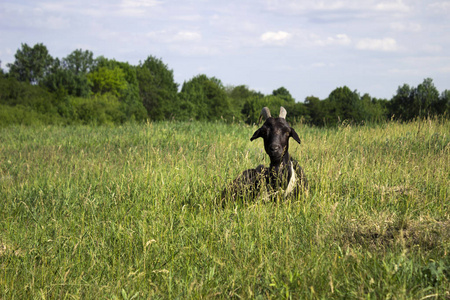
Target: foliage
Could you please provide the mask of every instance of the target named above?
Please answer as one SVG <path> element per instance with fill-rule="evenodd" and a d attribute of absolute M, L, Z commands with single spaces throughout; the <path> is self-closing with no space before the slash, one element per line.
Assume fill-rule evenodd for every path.
<path fill-rule="evenodd" d="M 0 104 L 0 127 L 4 127 L 14 125 L 38 126 L 43 125 L 60 124 L 64 124 L 64 120 L 57 114 L 50 112 L 46 112 L 42 113 L 28 106 L 20 105 L 12 106 Z"/>
<path fill-rule="evenodd" d="M 4 105 L 15 106 L 19 105 L 23 108 L 26 107 L 30 110 L 36 111 L 39 114 L 44 114 L 53 115 L 57 114 L 58 106 L 58 100 L 55 95 L 38 86 L 29 84 L 24 82 L 20 82 L 11 76 L 10 78 L 0 78 L 0 104 Z"/>
<path fill-rule="evenodd" d="M 332 91 L 327 99 L 329 108 L 329 116 L 327 122 L 331 124 L 336 124 L 340 123 L 340 120 L 355 120 L 356 122 L 360 121 L 359 96 L 356 91 L 351 91 L 347 86 L 343 86 L 345 87 L 338 88 Z"/>
<path fill-rule="evenodd" d="M 92 84 L 92 92 L 97 95 L 102 95 L 108 93 L 118 97 L 127 87 L 127 82 L 123 70 L 119 67 L 115 67 L 112 69 L 105 67 L 101 67 L 94 71 L 88 74 L 88 79 Z"/>
<path fill-rule="evenodd" d="M 386 121 L 389 117 L 387 108 L 388 104 L 387 100 L 381 100 L 373 98 L 366 94 L 361 97 L 356 91 L 351 91 L 348 87 L 344 86 L 336 89 L 330 93 L 329 97 L 322 101 L 316 97 L 312 96 L 306 98 L 305 103 L 307 110 L 307 117 L 306 121 L 311 124 L 321 126 L 333 126 L 348 122 L 359 124 L 366 122 L 381 122 Z"/>
<path fill-rule="evenodd" d="M 229 99 L 232 112 L 232 115 L 239 120 L 242 119 L 246 119 L 246 116 L 242 114 L 243 109 L 246 101 L 247 100 L 252 97 L 259 97 L 261 98 L 265 96 L 262 93 L 250 90 L 248 86 L 242 85 L 237 86 L 229 86 L 225 87 L 225 91 Z"/>
<path fill-rule="evenodd" d="M 95 68 L 96 64 L 96 60 L 95 60 L 92 52 L 88 50 L 83 51 L 82 49 L 77 49 L 67 56 L 63 61 L 64 68 L 72 72 L 76 75 L 87 74 Z"/>
<path fill-rule="evenodd" d="M 214 77 L 210 78 L 203 74 L 197 76 L 186 82 L 183 85 L 179 96 L 183 111 L 181 117 L 182 119 L 209 120 L 217 120 L 222 118 L 229 119 L 231 116 L 231 106 L 224 87 L 220 80 Z"/>
<path fill-rule="evenodd" d="M 281 87 L 276 90 L 273 91 L 272 95 L 283 99 L 286 103 L 295 103 L 295 100 L 287 89 L 283 87 Z"/>
<path fill-rule="evenodd" d="M 366 121 L 372 123 L 381 123 L 389 119 L 388 110 L 388 101 L 384 99 L 379 99 L 373 98 L 368 94 L 364 94 L 361 98 L 359 102 L 360 114 L 361 119 L 359 120 L 362 122 Z"/>
<path fill-rule="evenodd" d="M 177 96 L 178 86 L 175 82 L 173 76 L 173 71 L 168 68 L 161 59 L 156 58 L 153 56 L 149 56 L 146 60 L 137 67 L 137 78 L 139 86 L 139 94 L 142 100 L 143 105 L 146 109 L 149 117 L 152 120 L 162 120 L 172 118 L 177 112 Z"/>
<path fill-rule="evenodd" d="M 320 128 L 301 125 L 294 126 L 302 140 L 302 145 L 292 144 L 289 151 L 302 164 L 310 183 L 310 191 L 297 198 L 273 203 L 258 199 L 244 203 L 227 203 L 224 207 L 214 204 L 224 186 L 246 168 L 268 163 L 262 143 L 248 141 L 256 127 L 236 123 L 212 122 L 154 122 L 116 126 L 47 126 L 37 127 L 11 126 L 0 130 L 0 299 L 64 298 L 71 299 L 157 299 L 161 298 L 192 299 L 215 298 L 266 299 L 386 299 L 447 299 L 450 291 L 449 257 L 450 245 L 449 185 L 450 163 L 450 121 L 427 119 L 405 123 L 395 122 L 361 126 L 343 125 L 333 128 Z"/>
<path fill-rule="evenodd" d="M 109 60 L 103 57 L 98 57 L 96 65 L 97 68 L 106 68 L 109 70 L 116 70 L 124 75 L 125 82 L 122 82 L 123 89 L 121 88 L 117 90 L 116 96 L 118 96 L 118 100 L 123 103 L 122 108 L 125 112 L 126 120 L 141 121 L 147 119 L 147 113 L 142 100 L 139 94 L 139 84 L 137 72 L 137 68 L 127 63 L 115 61 L 116 60 Z"/>
<path fill-rule="evenodd" d="M 43 44 L 37 44 L 31 47 L 24 43 L 15 55 L 16 61 L 9 65 L 9 73 L 0 72 L 0 104 L 12 106 L 22 105 L 9 111 L 26 113 L 36 111 L 38 116 L 47 115 L 37 123 L 48 124 L 59 123 L 68 124 L 77 122 L 100 124 L 113 122 L 119 124 L 129 121 L 197 120 L 206 121 L 224 120 L 228 122 L 244 122 L 251 125 L 258 121 L 262 107 L 267 106 L 276 116 L 281 105 L 288 110 L 287 119 L 292 123 L 298 122 L 318 126 L 338 126 L 344 124 L 382 123 L 392 119 L 407 121 L 435 116 L 450 118 L 450 94 L 447 89 L 440 94 L 429 77 L 416 87 L 405 84 L 398 87 L 397 92 L 391 100 L 373 98 L 367 93 L 362 95 L 346 86 L 336 88 L 323 100 L 313 96 L 307 97 L 304 102 L 296 101 L 285 87 L 280 87 L 267 96 L 242 85 L 225 87 L 218 78 L 200 74 L 184 82 L 179 92 L 179 86 L 174 80 L 173 71 L 161 60 L 151 55 L 137 66 L 100 56 L 95 58 L 91 51 L 78 49 L 62 59 L 52 58 Z M 8 118 L 4 112 L 0 124 L 6 127 L 9 121 L 15 124 L 24 118 Z M 121 112 L 118 116 L 115 111 L 120 106 Z M 78 113 L 82 106 L 85 113 Z M 109 110 L 103 106 L 112 105 Z M 51 116 L 55 118 L 54 122 L 50 120 Z M 98 116 L 92 115 L 98 112 Z"/>
<path fill-rule="evenodd" d="M 119 101 L 115 95 L 107 94 L 102 95 L 98 95 L 90 99 L 77 97 L 70 98 L 70 103 L 73 110 L 73 118 L 77 123 L 93 125 L 112 124 L 116 124 L 125 123 L 126 117 L 123 107 L 123 104 Z"/>
<path fill-rule="evenodd" d="M 435 110 L 440 113 L 440 114 L 445 115 L 448 117 L 450 116 L 450 90 L 446 90 L 443 92 L 442 93 L 438 103 L 435 104 Z"/>
<path fill-rule="evenodd" d="M 45 78 L 41 84 L 53 92 L 65 93 L 69 95 L 80 97 L 86 97 L 90 96 L 92 83 L 88 80 L 87 75 L 96 65 L 96 62 L 93 58 L 93 53 L 87 50 L 85 52 L 80 49 L 74 51 L 61 61 L 59 59 L 55 59 L 49 73 Z"/>
<path fill-rule="evenodd" d="M 246 123 L 251 124 L 257 123 L 260 118 L 261 108 L 264 107 L 268 107 L 274 116 L 278 116 L 280 110 L 280 106 L 284 106 L 287 104 L 285 98 L 280 97 L 271 95 L 263 97 L 255 96 L 247 99 L 244 105 L 242 112 L 246 118 Z M 288 111 L 288 117 L 290 117 L 290 113 Z"/>
<path fill-rule="evenodd" d="M 411 87 L 406 84 L 398 88 L 396 95 L 392 98 L 392 112 L 399 118 L 405 120 L 411 120 L 417 117 L 423 118 L 429 115 L 436 115 L 441 114 L 446 111 L 443 109 L 448 101 L 443 93 L 441 100 L 439 97 L 439 93 L 433 83 L 431 78 L 426 78 L 417 88 Z"/>
<path fill-rule="evenodd" d="M 89 97 L 91 90 L 91 83 L 88 79 L 86 75 L 82 73 L 78 74 L 70 70 L 63 67 L 59 59 L 56 59 L 53 65 L 49 74 L 42 80 L 41 85 L 46 88 L 51 92 L 56 93 L 62 93 L 75 96 L 82 97 Z"/>
<path fill-rule="evenodd" d="M 292 122 L 300 121 L 307 113 L 306 106 L 302 103 L 296 103 L 295 101 L 288 91 L 283 87 L 278 89 L 273 91 L 272 95 L 265 96 L 259 93 L 253 92 L 246 98 L 241 110 L 242 117 L 245 122 L 249 124 L 253 124 L 258 122 L 260 117 L 261 108 L 267 106 L 273 114 L 273 116 L 277 116 L 281 106 L 285 107 L 288 112 L 287 119 Z"/>
<path fill-rule="evenodd" d="M 288 121 L 292 123 L 296 123 L 300 122 L 303 123 L 307 123 L 309 119 L 308 115 L 308 111 L 306 106 L 304 103 L 298 102 L 289 102 L 282 105 L 286 108 L 286 109 L 288 113 L 287 117 L 286 117 Z M 273 108 L 277 110 L 276 111 L 280 109 L 278 108 Z"/>
<path fill-rule="evenodd" d="M 24 43 L 22 45 L 22 49 L 18 49 L 15 55 L 15 62 L 7 65 L 9 68 L 9 74 L 13 77 L 20 81 L 25 82 L 32 84 L 37 84 L 44 78 L 53 62 L 53 59 L 50 55 L 45 45 L 41 43 L 31 47 Z"/>

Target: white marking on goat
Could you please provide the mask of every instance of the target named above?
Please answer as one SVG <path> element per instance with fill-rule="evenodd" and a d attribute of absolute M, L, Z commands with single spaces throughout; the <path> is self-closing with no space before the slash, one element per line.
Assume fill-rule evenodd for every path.
<path fill-rule="evenodd" d="M 286 197 L 292 192 L 295 187 L 297 181 L 296 174 L 295 170 L 294 170 L 292 162 L 290 162 L 290 167 L 292 176 L 291 176 L 287 189 L 285 191 L 284 196 Z"/>

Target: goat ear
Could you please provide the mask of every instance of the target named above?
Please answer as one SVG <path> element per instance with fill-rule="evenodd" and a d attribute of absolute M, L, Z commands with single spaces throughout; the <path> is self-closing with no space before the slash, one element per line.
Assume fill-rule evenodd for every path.
<path fill-rule="evenodd" d="M 260 137 L 261 137 L 261 128 L 259 128 L 253 135 L 250 139 L 250 141 L 252 141 Z"/>
<path fill-rule="evenodd" d="M 301 144 L 301 141 L 298 135 L 294 129 L 293 128 L 289 128 L 291 129 L 290 136 L 291 137 L 300 144 Z"/>

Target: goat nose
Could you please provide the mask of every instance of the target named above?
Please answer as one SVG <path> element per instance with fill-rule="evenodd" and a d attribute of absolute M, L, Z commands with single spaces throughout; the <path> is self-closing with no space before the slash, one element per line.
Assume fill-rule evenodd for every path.
<path fill-rule="evenodd" d="M 279 145 L 274 144 L 270 146 L 270 150 L 273 151 L 277 151 L 281 148 L 280 145 Z"/>

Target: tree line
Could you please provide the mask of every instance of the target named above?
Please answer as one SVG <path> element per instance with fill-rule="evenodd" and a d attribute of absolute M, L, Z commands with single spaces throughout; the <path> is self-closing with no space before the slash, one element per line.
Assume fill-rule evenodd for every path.
<path fill-rule="evenodd" d="M 180 86 L 174 80 L 173 72 L 161 59 L 151 56 L 137 65 L 133 65 L 100 56 L 95 58 L 91 51 L 78 49 L 61 59 L 52 57 L 45 45 L 39 43 L 32 47 L 23 43 L 15 55 L 15 61 L 7 65 L 9 71 L 0 70 L 0 127 L 12 124 L 119 124 L 130 121 L 195 120 L 206 121 L 223 120 L 229 122 L 245 122 L 250 124 L 257 122 L 262 107 L 267 106 L 273 111 L 277 111 L 283 105 L 288 111 L 288 119 L 292 122 L 301 122 L 318 126 L 332 126 L 344 122 L 359 124 L 363 122 L 379 122 L 391 119 L 408 120 L 430 116 L 443 116 L 447 118 L 450 114 L 450 91 L 446 90 L 439 94 L 431 79 L 427 78 L 415 88 L 405 84 L 399 87 L 392 99 L 379 99 L 353 91 L 347 86 L 339 87 L 332 91 L 325 100 L 312 96 L 308 97 L 302 102 L 296 102 L 288 90 L 282 86 L 269 95 L 265 95 L 244 85 L 234 86 L 226 86 L 217 78 L 201 74 L 185 82 Z"/>

